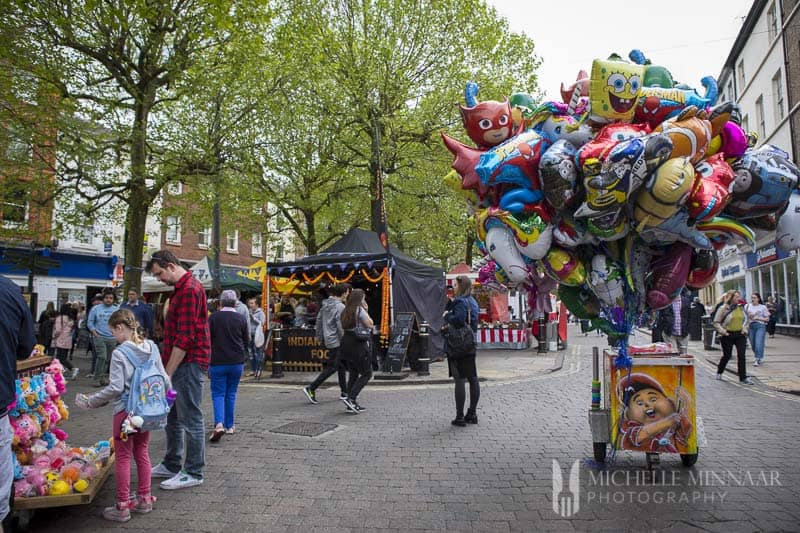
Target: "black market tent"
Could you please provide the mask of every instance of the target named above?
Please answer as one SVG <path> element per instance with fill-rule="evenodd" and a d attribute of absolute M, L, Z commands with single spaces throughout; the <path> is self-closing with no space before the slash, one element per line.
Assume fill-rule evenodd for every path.
<path fill-rule="evenodd" d="M 427 321 L 430 326 L 432 348 L 437 355 L 443 352 L 444 342 L 439 332 L 443 322 L 443 316 L 446 300 L 444 271 L 415 260 L 406 255 L 390 244 L 388 251 L 384 248 L 375 232 L 354 228 L 336 242 L 319 254 L 287 262 L 267 264 L 268 275 L 287 276 L 301 271 L 311 275 L 334 270 L 344 273 L 357 269 L 380 269 L 389 266 L 391 274 L 391 298 L 393 313 L 414 312 L 420 321 Z"/>

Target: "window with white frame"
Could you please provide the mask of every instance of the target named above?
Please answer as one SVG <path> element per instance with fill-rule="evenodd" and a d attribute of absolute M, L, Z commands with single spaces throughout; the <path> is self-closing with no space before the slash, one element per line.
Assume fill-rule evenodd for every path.
<path fill-rule="evenodd" d="M 757 133 L 761 139 L 764 139 L 766 135 L 765 121 L 763 99 L 763 95 L 760 95 L 755 102 L 755 108 L 757 127 Z"/>
<path fill-rule="evenodd" d="M 744 90 L 745 86 L 745 76 L 744 65 L 743 60 L 740 60 L 737 66 L 737 79 L 740 89 L 740 90 Z"/>
<path fill-rule="evenodd" d="M 258 233 L 253 233 L 251 241 L 251 255 L 254 257 L 263 257 L 263 246 L 262 235 Z"/>
<path fill-rule="evenodd" d="M 780 69 L 779 69 L 772 78 L 772 90 L 773 94 L 775 119 L 776 124 L 782 120 L 784 116 L 784 99 L 783 92 L 782 73 Z"/>
<path fill-rule="evenodd" d="M 171 195 L 176 196 L 182 194 L 182 190 L 183 186 L 182 182 L 170 182 L 167 186 L 167 192 Z"/>
<path fill-rule="evenodd" d="M 750 133 L 749 122 L 749 116 L 745 114 L 742 118 L 741 126 L 743 130 L 746 134 Z"/>
<path fill-rule="evenodd" d="M 11 125 L 6 128 L 6 155 L 9 160 L 19 162 L 26 162 L 32 159 L 32 146 L 30 140 L 20 128 Z"/>
<path fill-rule="evenodd" d="M 276 247 L 275 254 L 275 261 L 280 263 L 283 259 L 284 253 L 284 245 L 283 243 L 279 243 Z"/>
<path fill-rule="evenodd" d="M 238 229 L 233 232 L 228 232 L 226 238 L 226 246 L 227 252 L 232 253 L 238 253 Z"/>
<path fill-rule="evenodd" d="M 94 237 L 94 229 L 92 225 L 77 225 L 74 227 L 73 234 L 74 238 L 77 243 L 87 245 L 92 245 Z"/>
<path fill-rule="evenodd" d="M 172 244 L 181 244 L 181 224 L 180 217 L 176 216 L 167 216 L 166 221 L 166 225 L 165 242 Z"/>
<path fill-rule="evenodd" d="M 3 199 L 2 204 L 0 204 L 0 209 L 2 209 L 2 219 L 3 227 L 8 228 L 22 228 L 27 225 L 29 214 L 29 205 L 26 192 L 22 190 L 11 190 Z"/>
<path fill-rule="evenodd" d="M 736 95 L 734 94 L 733 81 L 729 80 L 727 85 L 727 89 L 726 91 L 731 102 L 732 101 L 736 102 Z"/>
<path fill-rule="evenodd" d="M 207 227 L 202 230 L 198 232 L 198 247 L 206 249 L 211 246 L 212 232 L 212 227 Z"/>
<path fill-rule="evenodd" d="M 776 6 L 773 1 L 767 12 L 767 21 L 769 41 L 771 43 L 777 36 L 777 21 Z"/>

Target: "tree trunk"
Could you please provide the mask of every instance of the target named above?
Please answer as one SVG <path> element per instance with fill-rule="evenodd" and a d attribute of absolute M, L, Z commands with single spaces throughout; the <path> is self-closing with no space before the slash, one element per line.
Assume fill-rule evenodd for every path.
<path fill-rule="evenodd" d="M 466 241 L 465 258 L 464 260 L 467 265 L 471 267 L 473 259 L 473 246 L 476 238 L 472 235 L 466 235 Z"/>
<path fill-rule="evenodd" d="M 154 93 L 144 95 L 136 104 L 134 121 L 131 129 L 130 146 L 131 169 L 130 186 L 130 193 L 128 199 L 128 211 L 126 216 L 127 232 L 127 239 L 125 244 L 124 293 L 132 288 L 141 294 L 141 277 L 143 270 L 143 249 L 148 211 L 153 199 L 153 192 L 148 189 L 146 184 L 147 170 L 146 154 L 147 150 L 147 131 L 149 114 L 154 98 Z"/>
<path fill-rule="evenodd" d="M 315 213 L 308 211 L 302 211 L 305 220 L 306 228 L 306 247 L 307 255 L 316 255 L 318 252 L 318 248 L 315 224 Z"/>

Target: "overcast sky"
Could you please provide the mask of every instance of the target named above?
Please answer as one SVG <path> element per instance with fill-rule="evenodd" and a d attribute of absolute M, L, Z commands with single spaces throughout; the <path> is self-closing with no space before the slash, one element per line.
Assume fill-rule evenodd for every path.
<path fill-rule="evenodd" d="M 539 69 L 539 86 L 550 100 L 560 100 L 559 83 L 573 81 L 581 67 L 590 73 L 593 58 L 605 58 L 614 51 L 627 58 L 630 49 L 639 48 L 654 63 L 668 68 L 676 81 L 684 82 L 704 93 L 699 80 L 705 75 L 718 76 L 749 10 L 753 0 L 671 0 L 662 2 L 621 0 L 606 2 L 598 0 L 569 0 L 558 2 L 519 0 L 486 0 L 508 20 L 512 31 L 525 33 L 532 38 L 542 63 Z"/>

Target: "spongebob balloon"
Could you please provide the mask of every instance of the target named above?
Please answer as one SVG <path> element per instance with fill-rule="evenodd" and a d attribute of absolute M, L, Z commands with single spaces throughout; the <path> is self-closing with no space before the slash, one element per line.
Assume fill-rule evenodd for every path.
<path fill-rule="evenodd" d="M 590 92 L 591 120 L 600 124 L 618 121 L 630 122 L 634 116 L 642 85 L 644 70 L 642 65 L 631 64 L 620 60 L 598 60 L 593 61 L 590 79 Z"/>

